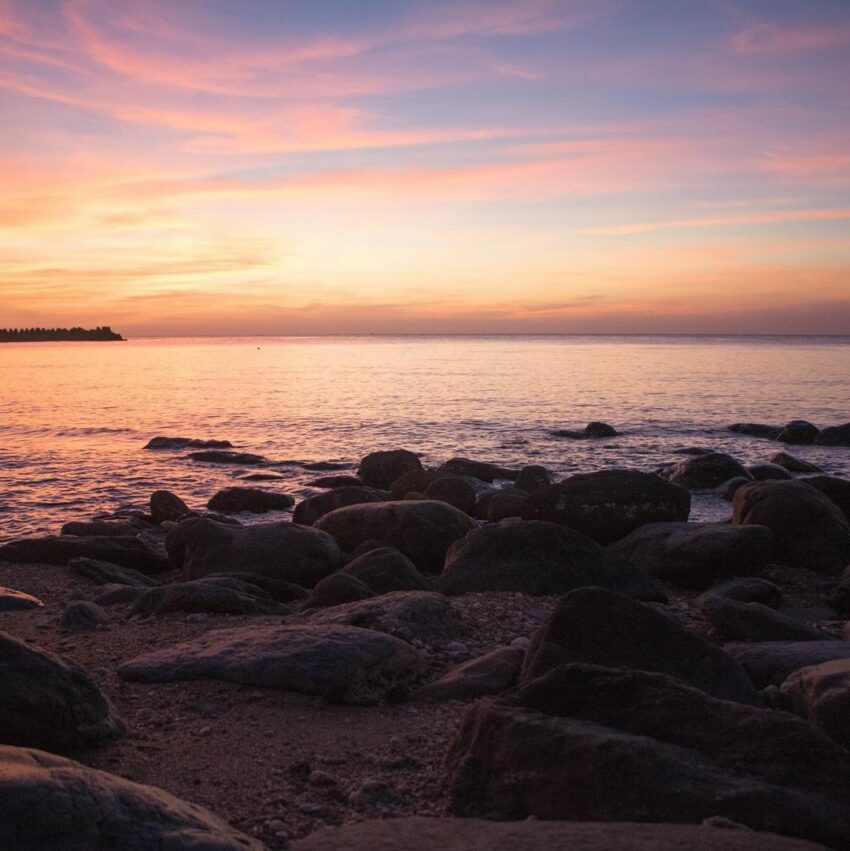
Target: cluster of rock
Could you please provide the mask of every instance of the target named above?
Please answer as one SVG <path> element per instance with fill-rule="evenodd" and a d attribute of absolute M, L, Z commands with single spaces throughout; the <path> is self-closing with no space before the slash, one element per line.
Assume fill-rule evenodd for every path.
<path fill-rule="evenodd" d="M 230 488 L 215 495 L 202 513 L 167 491 L 153 493 L 148 512 L 126 512 L 64 527 L 59 536 L 16 541 L 0 547 L 0 560 L 65 565 L 95 586 L 90 600 L 72 602 L 62 618 L 65 629 L 95 629 L 119 617 L 142 622 L 172 613 L 264 615 L 264 622 L 214 630 L 124 661 L 117 674 L 128 682 L 158 683 L 206 679 L 307 694 L 340 703 L 474 701 L 447 757 L 450 820 L 374 823 L 309 837 L 301 848 L 460 846 L 469 834 L 489 848 L 608 847 L 779 848 L 848 847 L 850 841 L 850 649 L 840 623 L 850 612 L 850 482 L 832 476 L 795 479 L 801 463 L 784 453 L 749 469 L 723 453 L 694 454 L 659 474 L 609 469 L 556 481 L 536 464 L 515 470 L 460 457 L 428 470 L 415 453 L 401 449 L 367 454 L 354 475 L 320 477 L 312 483 L 320 492 L 301 500 L 254 488 Z M 261 848 L 199 807 L 32 748 L 61 753 L 126 734 L 125 724 L 89 675 L 72 662 L 0 632 L 0 665 L 5 689 L 0 707 L 0 847 L 75 847 L 97 847 Z M 433 651 L 460 642 L 469 630 L 453 600 L 464 595 L 504 593 L 561 598 L 533 635 L 431 677 Z M 690 523 L 691 490 L 720 487 L 737 478 L 728 523 Z M 783 608 L 789 590 L 808 582 L 835 616 L 819 626 Z M 293 519 L 244 525 L 227 514 L 294 508 Z M 38 601 L 4 588 L 0 608 L 38 607 Z M 518 845 L 516 827 L 478 819 L 535 819 Z"/>
<path fill-rule="evenodd" d="M 776 426 L 757 423 L 736 423 L 728 426 L 729 431 L 749 436 L 768 439 L 794 445 L 845 446 L 850 446 L 850 423 L 827 427 L 822 430 L 807 420 L 794 420 L 789 422 L 784 426 Z"/>

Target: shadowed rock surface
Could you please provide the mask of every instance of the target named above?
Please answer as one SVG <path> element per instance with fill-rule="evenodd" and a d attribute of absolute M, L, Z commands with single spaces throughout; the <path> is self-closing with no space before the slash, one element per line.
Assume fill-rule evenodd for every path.
<path fill-rule="evenodd" d="M 815 444 L 823 446 L 850 446 L 850 423 L 846 423 L 841 425 L 824 428 L 815 439 Z"/>
<path fill-rule="evenodd" d="M 129 611 L 129 616 L 146 617 L 174 612 L 196 613 L 201 612 L 227 614 L 284 614 L 290 611 L 287 607 L 271 598 L 263 589 L 240 580 L 213 574 L 203 579 L 170 584 L 146 591 L 135 600 Z"/>
<path fill-rule="evenodd" d="M 803 420 L 794 420 L 785 425 L 777 436 L 777 440 L 786 444 L 803 445 L 814 444 L 819 435 L 819 429 L 810 422 Z"/>
<path fill-rule="evenodd" d="M 433 481 L 424 492 L 427 498 L 445 502 L 469 515 L 474 512 L 478 491 L 464 476 L 443 475 Z"/>
<path fill-rule="evenodd" d="M 144 448 L 149 449 L 183 449 L 188 447 L 206 449 L 231 449 L 233 444 L 227 440 L 221 440 L 211 439 L 207 440 L 192 438 L 178 437 L 158 436 L 149 440 Z"/>
<path fill-rule="evenodd" d="M 746 468 L 753 480 L 761 481 L 762 480 L 785 480 L 793 478 L 791 473 L 786 469 L 780 465 L 769 463 L 756 464 L 751 465 Z"/>
<path fill-rule="evenodd" d="M 423 702 L 438 702 L 452 700 L 465 700 L 500 693 L 513 687 L 517 681 L 524 657 L 524 651 L 511 647 L 502 647 L 482 656 L 467 661 L 452 670 L 436 681 L 422 686 L 411 695 L 412 700 Z"/>
<path fill-rule="evenodd" d="M 782 705 L 787 709 L 799 715 L 814 724 L 832 738 L 846 748 L 850 745 L 850 659 L 839 659 L 800 669 L 792 673 L 781 685 Z"/>
<path fill-rule="evenodd" d="M 525 684 L 558 666 L 575 662 L 656 672 L 674 677 L 717 698 L 760 706 L 761 701 L 744 670 L 722 650 L 649 606 L 599 588 L 586 588 L 569 593 L 562 598 L 548 619 L 532 637 L 521 675 L 521 683 Z"/>
<path fill-rule="evenodd" d="M 52 754 L 25 748 L 0 747 L 0 847 L 14 851 L 91 851 L 95 849 L 133 851 L 263 851 L 263 844 L 240 833 L 203 808 L 181 800 L 160 789 L 135 783 Z"/>
<path fill-rule="evenodd" d="M 207 502 L 207 507 L 212 510 L 227 513 L 249 512 L 254 513 L 263 513 L 269 511 L 285 511 L 292 507 L 295 502 L 294 498 L 287 494 L 279 493 L 256 488 L 233 486 L 218 492 Z"/>
<path fill-rule="evenodd" d="M 0 632 L 0 681 L 2 692 L 0 703 L 0 741 L 8 744 L 62 751 L 93 745 L 122 734 L 125 728 L 112 705 L 85 670 L 74 662 L 37 647 L 29 645 L 5 632 Z"/>
<path fill-rule="evenodd" d="M 371 452 L 361 460 L 357 473 L 358 477 L 365 483 L 373 487 L 388 489 L 395 480 L 404 473 L 422 469 L 421 461 L 415 453 L 404 449 Z"/>
<path fill-rule="evenodd" d="M 439 590 L 452 595 L 480 591 L 516 591 L 528 594 L 545 595 L 562 593 L 586 586 L 599 586 L 643 599 L 664 600 L 664 594 L 660 587 L 618 556 L 610 554 L 588 537 L 565 526 L 541 521 L 507 521 L 476 529 L 452 545 L 447 554 L 444 569 L 438 580 Z"/>
<path fill-rule="evenodd" d="M 847 520 L 850 521 L 850 480 L 833 476 L 820 475 L 807 477 L 801 480 L 825 495 L 841 510 Z"/>
<path fill-rule="evenodd" d="M 312 525 L 323 516 L 338 508 L 358 504 L 389 501 L 390 496 L 387 491 L 365 486 L 345 486 L 332 489 L 325 493 L 315 495 L 307 498 L 298 503 L 293 514 L 293 522 L 304 525 Z"/>
<path fill-rule="evenodd" d="M 0 586 L 0 612 L 9 611 L 13 611 L 39 608 L 43 606 L 43 602 L 34 596 L 21 591 L 16 590 Z"/>
<path fill-rule="evenodd" d="M 714 595 L 746 603 L 756 602 L 776 609 L 782 604 L 783 596 L 782 589 L 777 585 L 767 580 L 756 578 L 742 578 L 732 580 L 713 586 L 696 600 L 698 604 L 702 604 L 705 600 Z"/>
<path fill-rule="evenodd" d="M 326 577 L 318 582 L 308 597 L 303 600 L 299 608 L 303 610 L 325 608 L 369 598 L 374 596 L 374 591 L 356 577 L 337 572 Z"/>
<path fill-rule="evenodd" d="M 793 473 L 823 473 L 824 471 L 817 465 L 807 461 L 802 460 L 784 451 L 776 454 L 770 458 L 770 463 L 780 466 Z"/>
<path fill-rule="evenodd" d="M 530 493 L 542 487 L 550 486 L 552 483 L 552 478 L 549 472 L 544 466 L 538 465 L 526 465 L 520 471 L 514 483 L 514 487 Z"/>
<path fill-rule="evenodd" d="M 188 505 L 177 495 L 167 490 L 157 490 L 150 496 L 150 513 L 154 523 L 158 524 L 167 521 L 175 522 L 190 512 Z"/>
<path fill-rule="evenodd" d="M 491 484 L 495 479 L 515 480 L 518 475 L 518 471 L 502 467 L 495 464 L 458 457 L 454 457 L 437 468 L 440 473 L 450 473 L 472 477 Z"/>
<path fill-rule="evenodd" d="M 104 626 L 109 620 L 107 613 L 100 605 L 92 601 L 80 600 L 70 602 L 63 611 L 60 618 L 60 625 L 63 629 L 71 631 L 93 630 Z"/>
<path fill-rule="evenodd" d="M 107 584 L 120 584 L 137 587 L 155 587 L 160 585 L 159 581 L 138 571 L 103 561 L 87 558 L 75 558 L 68 563 L 74 572 L 100 585 Z"/>
<path fill-rule="evenodd" d="M 411 560 L 397 549 L 390 547 L 376 547 L 352 559 L 340 572 L 358 579 L 371 589 L 376 594 L 382 594 L 392 591 L 421 590 L 426 588 L 425 580 Z"/>
<path fill-rule="evenodd" d="M 677 463 L 669 473 L 669 481 L 690 489 L 707 489 L 716 487 L 724 482 L 736 477 L 751 478 L 750 474 L 744 466 L 731 456 L 725 453 L 713 452 L 688 458 Z"/>
<path fill-rule="evenodd" d="M 195 461 L 214 464 L 246 466 L 254 466 L 266 464 L 267 460 L 263 457 L 256 454 L 223 450 L 208 450 L 189 453 L 189 458 Z"/>
<path fill-rule="evenodd" d="M 724 645 L 724 650 L 741 665 L 758 688 L 763 688 L 769 685 L 780 685 L 791 673 L 802 668 L 838 659 L 850 659 L 850 642 L 835 641 L 784 641 L 749 643 L 732 643 Z"/>
<path fill-rule="evenodd" d="M 292 626 L 253 626 L 211 631 L 194 639 L 146 654 L 122 665 L 118 672 L 123 679 L 155 683 L 201 679 L 218 679 L 243 684 L 320 696 L 331 702 L 368 704 L 404 693 L 423 672 L 426 659 L 407 642 L 381 632 L 349 626 L 308 624 Z"/>
<path fill-rule="evenodd" d="M 709 595 L 702 600 L 701 608 L 703 613 L 721 639 L 727 641 L 806 641 L 829 640 L 831 636 L 801 621 L 757 602 L 742 602 L 718 595 Z"/>
<path fill-rule="evenodd" d="M 776 426 L 754 423 L 736 423 L 727 427 L 729 431 L 749 436 L 775 440 L 778 436 L 782 429 Z"/>
<path fill-rule="evenodd" d="M 315 478 L 306 484 L 311 487 L 322 488 L 336 488 L 346 486 L 360 486 L 364 484 L 359 477 L 351 475 L 331 475 Z"/>

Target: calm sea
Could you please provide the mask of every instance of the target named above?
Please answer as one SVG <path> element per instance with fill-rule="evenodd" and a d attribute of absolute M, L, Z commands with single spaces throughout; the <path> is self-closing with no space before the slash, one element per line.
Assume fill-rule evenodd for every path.
<path fill-rule="evenodd" d="M 297 462 L 333 461 L 353 465 L 373 449 L 403 447 L 418 451 L 429 465 L 459 455 L 511 465 L 543 463 L 560 476 L 614 466 L 651 470 L 676 458 L 680 449 L 696 445 L 729 452 L 746 463 L 768 460 L 781 446 L 729 433 L 723 426 L 734 421 L 777 423 L 803 417 L 823 426 L 850 421 L 850 337 L 620 337 L 616 336 L 478 337 L 427 337 L 147 339 L 118 343 L 7 344 L 0 346 L 0 539 L 57 531 L 61 523 L 125 505 L 143 506 L 154 488 L 173 489 L 195 507 L 251 470 L 198 464 L 181 452 L 155 452 L 142 448 L 155 435 L 229 439 L 240 449 L 268 456 L 287 481 L 262 485 L 300 495 L 313 492 L 304 484 L 319 473 L 305 471 Z M 791 451 L 835 474 L 850 475 L 850 449 L 795 446 Z M 581 442 L 552 438 L 551 429 L 583 427 L 590 420 L 606 420 L 623 433 L 616 439 Z M 729 514 L 728 504 L 707 495 L 696 498 L 694 516 L 719 519 Z"/>

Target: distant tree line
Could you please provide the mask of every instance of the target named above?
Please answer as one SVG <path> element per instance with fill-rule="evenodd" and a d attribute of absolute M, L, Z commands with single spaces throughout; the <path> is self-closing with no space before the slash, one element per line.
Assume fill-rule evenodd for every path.
<path fill-rule="evenodd" d="M 94 329 L 85 329 L 80 327 L 64 328 L 45 328 L 39 327 L 15 329 L 0 329 L 0 342 L 70 341 L 119 341 L 124 339 L 120 334 L 113 332 L 109 326 L 100 326 Z"/>

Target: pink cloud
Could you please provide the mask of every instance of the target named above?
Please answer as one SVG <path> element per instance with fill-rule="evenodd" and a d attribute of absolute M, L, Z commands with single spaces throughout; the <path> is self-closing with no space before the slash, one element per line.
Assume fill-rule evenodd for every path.
<path fill-rule="evenodd" d="M 814 51 L 820 51 L 850 46 L 850 27 L 803 26 L 787 27 L 769 23 L 759 23 L 747 27 L 734 35 L 730 40 L 733 50 L 740 54 L 781 54 Z"/>

